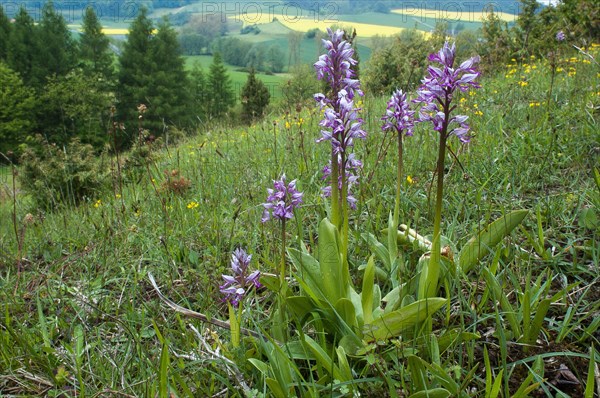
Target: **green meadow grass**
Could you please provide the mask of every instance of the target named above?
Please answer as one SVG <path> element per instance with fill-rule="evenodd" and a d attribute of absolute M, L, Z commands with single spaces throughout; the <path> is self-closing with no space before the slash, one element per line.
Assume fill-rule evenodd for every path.
<path fill-rule="evenodd" d="M 268 392 L 246 360 L 255 348 L 231 352 L 226 331 L 175 313 L 160 302 L 148 281 L 149 272 L 155 276 L 164 293 L 179 304 L 214 318 L 227 319 L 227 311 L 218 291 L 222 273 L 228 269 L 232 249 L 244 246 L 253 256 L 252 267 L 268 273 L 276 270 L 279 231 L 274 223 L 261 224 L 262 203 L 273 180 L 285 173 L 305 193 L 304 204 L 290 224 L 288 242 L 291 247 L 315 246 L 317 223 L 326 214 L 326 203 L 320 196 L 321 170 L 329 156 L 327 144 L 318 144 L 320 112 L 309 106 L 298 114 L 272 115 L 254 126 L 233 128 L 218 123 L 175 146 L 154 151 L 143 167 L 118 171 L 112 158 L 103 158 L 115 182 L 121 179 L 122 187 L 100 191 L 80 206 L 49 211 L 34 208 L 24 192 L 17 196 L 14 226 L 8 198 L 2 198 L 0 233 L 0 393 L 7 396 L 68 396 L 77 393 L 81 396 L 155 396 L 167 382 L 178 396 L 212 396 L 229 388 L 228 396 L 242 395 L 223 361 L 210 356 L 209 348 L 233 359 L 244 378 L 259 395 Z M 485 391 L 484 367 L 468 380 L 467 372 L 481 362 L 483 346 L 492 353 L 494 369 L 507 368 L 502 390 L 514 393 L 531 363 L 527 358 L 558 352 L 579 380 L 586 381 L 588 348 L 599 343 L 593 316 L 600 310 L 597 288 L 600 261 L 599 232 L 579 223 L 580 212 L 590 207 L 597 192 L 592 176 L 599 163 L 598 130 L 600 95 L 597 68 L 577 56 L 575 76 L 560 71 L 550 94 L 549 66 L 543 61 L 526 61 L 533 66 L 514 65 L 507 68 L 507 76 L 483 77 L 482 89 L 458 102 L 461 111 L 469 115 L 474 135 L 470 144 L 463 146 L 451 139 L 452 156 L 448 156 L 442 232 L 460 246 L 486 223 L 513 209 L 530 209 L 522 228 L 505 241 L 495 257 L 484 259 L 484 266 L 499 266 L 505 294 L 516 307 L 527 275 L 550 275 L 553 293 L 564 290 L 567 297 L 550 310 L 537 348 L 525 356 L 503 331 L 503 323 L 493 301 L 482 298 L 483 279 L 476 271 L 460 282 L 461 292 L 448 292 L 452 305 L 446 314 L 448 327 L 485 336 L 462 344 L 458 350 L 438 353 L 441 366 L 470 389 Z M 379 131 L 387 99 L 364 97 L 362 106 L 368 138 L 354 149 L 364 164 L 356 211 L 351 212 L 351 262 L 357 267 L 371 255 L 359 234 L 368 231 L 380 237 L 395 196 L 395 161 L 392 138 Z M 428 127 L 421 125 L 405 143 L 405 173 L 412 178 L 403 185 L 402 219 L 424 235 L 432 232 L 431 184 L 437 137 Z M 264 324 L 272 297 L 263 289 L 244 316 L 246 326 L 259 330 Z M 401 358 L 384 365 L 399 383 L 411 383 Z M 179 195 L 168 188 L 168 176 L 174 172 L 190 181 L 190 189 Z M 384 363 L 391 353 L 374 351 L 374 360 Z M 380 382 L 365 386 L 365 393 L 381 388 Z M 197 328 L 207 346 L 202 345 L 190 326 Z M 167 346 L 170 361 L 166 367 L 163 347 Z M 354 268 L 353 277 L 359 281 L 362 274 Z M 0 177 L 10 175 L 2 167 Z M 571 396 L 583 396 L 581 388 Z"/>
<path fill-rule="evenodd" d="M 276 74 L 257 73 L 256 75 L 267 87 L 271 95 L 271 99 L 274 100 L 281 98 L 283 87 L 290 75 L 284 73 Z M 243 71 L 237 70 L 240 68 L 225 64 L 230 77 L 233 88 L 236 94 L 236 98 L 239 98 L 240 93 L 248 78 L 248 73 Z M 185 56 L 185 66 L 186 70 L 191 70 L 196 63 L 201 66 L 206 77 L 210 71 L 210 67 L 213 57 L 208 55 L 202 55 L 198 56 Z"/>

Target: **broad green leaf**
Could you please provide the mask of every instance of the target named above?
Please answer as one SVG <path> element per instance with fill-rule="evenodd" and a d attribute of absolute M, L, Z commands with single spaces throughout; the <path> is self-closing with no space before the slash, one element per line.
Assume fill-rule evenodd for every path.
<path fill-rule="evenodd" d="M 314 340 L 310 337 L 304 334 L 304 340 L 310 350 L 314 353 L 318 363 L 326 370 L 332 373 L 333 378 L 338 380 L 342 380 L 343 378 L 339 368 L 333 361 L 333 360 L 321 346 Z"/>
<path fill-rule="evenodd" d="M 529 212 L 528 210 L 517 210 L 505 215 L 486 226 L 478 235 L 472 237 L 463 247 L 459 254 L 459 265 L 464 273 L 468 272 L 486 255 L 492 252 L 493 248 L 506 236 L 510 234 L 512 230 L 518 226 Z"/>
<path fill-rule="evenodd" d="M 346 381 L 353 381 L 352 371 L 348 361 L 346 353 L 343 347 L 339 346 L 336 350 L 340 372 L 343 378 L 339 380 L 343 382 Z"/>
<path fill-rule="evenodd" d="M 307 252 L 297 250 L 297 249 L 288 248 L 287 252 L 290 259 L 297 271 L 296 274 L 307 286 L 313 294 L 323 297 L 322 283 L 323 279 L 321 273 L 319 262 Z"/>
<path fill-rule="evenodd" d="M 370 233 L 364 233 L 360 235 L 367 243 L 372 253 L 376 255 L 379 260 L 384 264 L 385 271 L 389 274 L 391 271 L 391 267 L 390 254 L 388 250 L 384 245 L 380 243 L 374 235 Z"/>
<path fill-rule="evenodd" d="M 357 321 L 359 330 L 362 330 L 364 323 L 364 316 L 362 308 L 362 293 L 360 296 L 351 286 L 349 290 L 350 299 L 354 307 L 356 319 Z"/>
<path fill-rule="evenodd" d="M 339 299 L 347 297 L 349 281 L 349 272 L 344 265 L 344 262 L 340 253 L 340 243 L 338 229 L 326 218 L 320 222 L 319 229 L 319 258 L 320 274 L 321 280 L 319 281 L 326 299 L 331 303 L 337 303 Z"/>
<path fill-rule="evenodd" d="M 408 368 L 410 372 L 411 378 L 412 390 L 415 391 L 420 392 L 424 391 L 429 383 L 428 381 L 426 369 L 423 364 L 418 357 L 412 355 L 408 357 Z"/>
<path fill-rule="evenodd" d="M 263 376 L 264 377 L 268 376 L 269 370 L 269 368 L 267 364 L 255 358 L 249 358 L 248 360 Z"/>
<path fill-rule="evenodd" d="M 313 300 L 306 296 L 291 296 L 286 298 L 287 307 L 294 317 L 300 320 L 304 319 L 308 314 L 316 309 L 315 305 Z"/>
<path fill-rule="evenodd" d="M 373 319 L 372 315 L 373 309 L 374 276 L 374 268 L 375 268 L 373 255 L 371 256 L 368 262 L 363 279 L 362 290 L 361 295 L 361 299 L 363 314 L 364 323 L 367 324 L 371 323 Z"/>
<path fill-rule="evenodd" d="M 541 301 L 538 305 L 535 311 L 535 315 L 532 322 L 530 323 L 529 330 L 525 331 L 524 329 L 524 333 L 527 333 L 524 343 L 529 344 L 535 344 L 543 325 L 544 319 L 550 307 L 552 300 L 548 298 Z"/>
<path fill-rule="evenodd" d="M 335 305 L 335 309 L 347 325 L 351 327 L 356 330 L 358 327 L 358 323 L 356 318 L 356 314 L 354 306 L 350 299 L 342 298 L 337 301 Z"/>
<path fill-rule="evenodd" d="M 418 287 L 418 298 L 421 299 L 432 297 L 437 293 L 439 282 L 441 255 L 433 256 L 433 252 L 430 254 L 423 254 L 420 258 L 417 266 L 419 278 Z M 434 257 L 438 260 L 436 264 Z"/>
<path fill-rule="evenodd" d="M 420 391 L 409 396 L 409 398 L 446 398 L 452 395 L 449 391 L 443 388 L 432 388 L 434 389 L 423 390 L 425 391 Z"/>
<path fill-rule="evenodd" d="M 286 398 L 289 396 L 288 395 L 284 393 L 284 391 L 278 382 L 274 379 L 270 378 L 266 378 L 265 381 L 271 392 L 276 398 Z"/>
<path fill-rule="evenodd" d="M 477 333 L 468 332 L 464 332 L 459 329 L 447 331 L 438 338 L 438 343 L 440 351 L 443 352 L 457 345 L 470 341 L 479 339 L 481 336 Z"/>
<path fill-rule="evenodd" d="M 420 300 L 398 310 L 394 311 L 374 320 L 370 325 L 365 325 L 365 339 L 369 342 L 383 340 L 401 335 L 403 332 L 410 331 L 417 325 L 421 323 L 444 305 L 448 299 L 440 298 L 429 298 Z"/>

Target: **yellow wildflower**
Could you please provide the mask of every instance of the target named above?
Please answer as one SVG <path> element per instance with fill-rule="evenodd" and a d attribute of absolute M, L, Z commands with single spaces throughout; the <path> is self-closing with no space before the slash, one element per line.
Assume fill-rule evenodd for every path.
<path fill-rule="evenodd" d="M 291 127 L 291 123 L 290 125 L 289 121 L 286 121 L 285 123 L 285 127 L 286 129 L 290 129 Z"/>
<path fill-rule="evenodd" d="M 406 177 L 406 181 L 410 184 L 414 184 L 414 181 L 410 175 L 409 175 Z"/>
<path fill-rule="evenodd" d="M 101 206 L 102 204 L 102 203 L 101 199 L 99 199 L 94 203 L 94 207 L 97 208 Z"/>
<path fill-rule="evenodd" d="M 118 199 L 122 198 L 121 197 L 121 194 L 117 193 L 116 195 L 115 193 L 115 198 Z"/>
<path fill-rule="evenodd" d="M 528 85 L 528 82 L 526 81 L 520 81 L 518 82 L 519 86 L 524 87 Z"/>
<path fill-rule="evenodd" d="M 187 206 L 188 209 L 193 209 L 198 207 L 199 205 L 200 204 L 194 201 L 193 201 L 187 204 Z"/>

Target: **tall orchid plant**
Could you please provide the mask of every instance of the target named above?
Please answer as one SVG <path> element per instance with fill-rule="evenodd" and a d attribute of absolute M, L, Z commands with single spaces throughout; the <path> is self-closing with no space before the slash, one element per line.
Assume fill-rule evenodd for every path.
<path fill-rule="evenodd" d="M 327 94 L 318 93 L 314 97 L 323 112 L 324 116 L 320 124 L 323 128 L 318 142 L 327 141 L 331 142 L 331 160 L 324 170 L 325 178 L 330 178 L 330 186 L 323 190 L 323 195 L 331 197 L 331 220 L 341 233 L 342 239 L 342 249 L 345 254 L 347 249 L 348 229 L 348 206 L 353 207 L 356 201 L 352 194 L 351 189 L 358 181 L 357 171 L 362 167 L 362 163 L 349 152 L 356 138 L 362 139 L 366 138 L 366 132 L 361 128 L 363 121 L 358 114 L 360 108 L 356 107 L 354 101 L 356 95 L 363 96 L 359 80 L 352 78 L 356 76 L 351 68 L 358 63 L 353 57 L 354 50 L 349 42 L 344 39 L 344 32 L 340 30 L 334 31 L 327 29 L 329 39 L 322 39 L 326 51 L 314 65 L 319 80 L 325 79 L 329 87 Z"/>
<path fill-rule="evenodd" d="M 436 295 L 440 271 L 441 253 L 441 221 L 444 179 L 444 167 L 447 141 L 451 135 L 455 135 L 463 143 L 469 142 L 469 126 L 466 122 L 468 117 L 464 115 L 452 115 L 457 106 L 453 102 L 459 92 L 465 92 L 473 88 L 481 88 L 476 80 L 480 73 L 475 67 L 479 61 L 479 57 L 474 57 L 467 60 L 455 67 L 456 46 L 445 42 L 440 52 L 429 55 L 429 59 L 433 64 L 428 67 L 427 76 L 422 80 L 422 84 L 417 92 L 418 96 L 414 101 L 421 104 L 419 121 L 432 123 L 434 130 L 439 133 L 439 141 L 437 165 L 436 170 L 437 182 L 433 239 L 429 264 L 422 270 L 419 286 L 419 298 L 434 297 Z"/>

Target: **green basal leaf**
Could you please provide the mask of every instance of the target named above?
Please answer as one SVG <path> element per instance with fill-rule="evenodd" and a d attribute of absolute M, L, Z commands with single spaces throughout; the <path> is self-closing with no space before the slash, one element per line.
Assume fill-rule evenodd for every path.
<path fill-rule="evenodd" d="M 474 236 L 464 245 L 459 254 L 459 258 L 458 263 L 461 269 L 465 273 L 469 272 L 485 255 L 493 252 L 493 248 L 506 236 L 510 234 L 512 230 L 518 226 L 529 212 L 528 210 L 517 210 L 505 215 L 486 226 L 478 235 Z"/>
<path fill-rule="evenodd" d="M 353 381 L 352 371 L 348 361 L 346 353 L 343 347 L 339 346 L 336 350 L 340 372 L 343 378 L 339 380 L 343 382 L 346 381 Z"/>
<path fill-rule="evenodd" d="M 267 364 L 255 358 L 249 358 L 248 361 L 264 376 L 262 377 L 268 376 L 268 370 L 269 368 Z"/>
<path fill-rule="evenodd" d="M 269 389 L 275 398 L 287 398 L 287 394 L 285 394 L 283 390 L 279 384 L 275 379 L 270 378 L 266 378 L 265 381 Z"/>
<path fill-rule="evenodd" d="M 301 279 L 306 286 L 307 289 L 310 290 L 311 294 L 320 297 L 324 297 L 324 293 L 321 285 L 323 280 L 321 273 L 319 262 L 306 251 L 301 251 L 292 248 L 288 248 L 287 251 L 289 258 L 297 271 L 296 273 L 297 279 Z M 280 280 L 276 276 L 277 281 Z"/>
<path fill-rule="evenodd" d="M 313 312 L 316 308 L 315 304 L 313 300 L 306 296 L 292 296 L 286 298 L 287 307 L 294 317 L 300 320 L 304 319 L 309 313 Z"/>
<path fill-rule="evenodd" d="M 343 377 L 338 366 L 334 364 L 333 360 L 321 346 L 314 340 L 310 337 L 304 334 L 304 341 L 309 349 L 314 353 L 318 364 L 322 367 L 327 371 L 332 373 L 333 378 L 341 381 Z"/>
<path fill-rule="evenodd" d="M 411 331 L 419 324 L 425 320 L 446 303 L 448 299 L 440 298 L 429 298 L 420 300 L 398 310 L 394 311 L 374 320 L 370 325 L 365 325 L 365 338 L 367 342 L 384 340 L 399 336 L 404 332 Z"/>
<path fill-rule="evenodd" d="M 350 299 L 354 307 L 356 318 L 358 325 L 358 330 L 362 330 L 364 323 L 364 316 L 362 306 L 362 297 L 350 286 Z"/>
<path fill-rule="evenodd" d="M 319 226 L 319 253 L 320 279 L 319 283 L 326 298 L 330 303 L 337 303 L 339 299 L 348 297 L 349 277 L 349 272 L 340 253 L 340 242 L 338 230 L 329 220 L 325 218 L 321 222 Z"/>
<path fill-rule="evenodd" d="M 543 325 L 544 319 L 550 307 L 552 300 L 550 299 L 544 299 L 539 303 L 535 312 L 534 319 L 530 322 L 529 329 L 524 331 L 526 344 L 535 344 Z"/>
<path fill-rule="evenodd" d="M 353 304 L 351 300 L 347 298 L 342 298 L 337 301 L 335 305 L 335 309 L 344 321 L 344 322 L 355 330 L 359 329 L 358 328 L 358 324 L 356 316 L 356 312 Z"/>
<path fill-rule="evenodd" d="M 387 248 L 381 243 L 377 239 L 373 234 L 369 233 L 364 233 L 360 235 L 367 243 L 372 253 L 376 255 L 379 260 L 384 264 L 384 268 L 388 276 L 391 271 L 392 267 L 391 268 L 390 254 Z"/>
<path fill-rule="evenodd" d="M 363 279 L 361 298 L 362 307 L 364 323 L 367 324 L 371 323 L 373 319 L 372 313 L 374 308 L 373 304 L 374 283 L 374 277 L 375 271 L 374 258 L 375 257 L 371 256 L 368 262 Z"/>
<path fill-rule="evenodd" d="M 446 398 L 452 395 L 451 394 L 448 390 L 447 390 L 443 388 L 432 388 L 434 389 L 423 390 L 425 391 L 420 391 L 409 396 L 409 398 Z"/>

